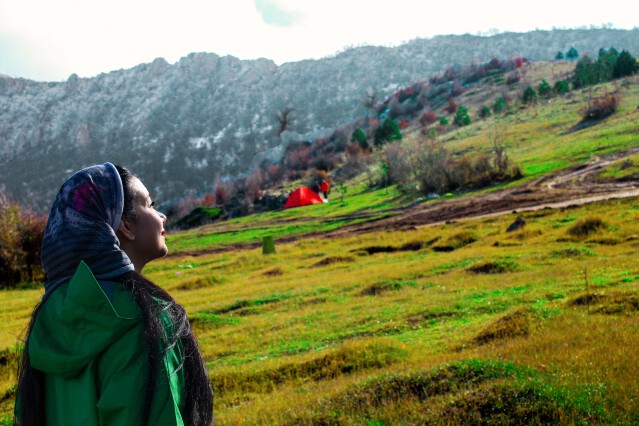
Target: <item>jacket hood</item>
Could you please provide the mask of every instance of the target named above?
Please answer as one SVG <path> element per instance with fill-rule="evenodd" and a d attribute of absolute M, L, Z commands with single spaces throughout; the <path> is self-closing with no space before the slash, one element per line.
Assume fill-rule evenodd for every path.
<path fill-rule="evenodd" d="M 81 262 L 70 280 L 62 284 L 46 298 L 38 314 L 27 344 L 32 367 L 47 373 L 70 379 L 78 374 L 103 352 L 108 347 L 141 321 L 140 312 L 130 292 L 126 291 L 119 283 L 112 283 L 112 290 L 108 296 L 85 262 Z"/>

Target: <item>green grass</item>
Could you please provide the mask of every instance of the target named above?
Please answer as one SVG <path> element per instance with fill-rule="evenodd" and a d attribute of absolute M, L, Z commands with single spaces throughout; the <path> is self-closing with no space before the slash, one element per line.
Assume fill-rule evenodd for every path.
<path fill-rule="evenodd" d="M 568 209 L 525 213 L 526 227 L 513 233 L 505 233 L 516 214 L 411 229 L 325 238 L 325 232 L 396 213 L 413 201 L 401 197 L 394 188 L 372 191 L 353 185 L 343 199 L 333 194 L 331 203 L 247 217 L 170 235 L 167 241 L 173 256 L 149 264 L 144 273 L 171 293 L 187 310 L 209 369 L 216 394 L 217 424 L 341 424 L 348 425 L 437 424 L 636 424 L 639 420 L 639 353 L 639 267 L 635 258 L 639 242 L 639 199 L 610 200 Z M 636 146 L 636 112 L 639 84 L 624 89 L 622 110 L 599 125 L 573 133 L 567 131 L 579 120 L 580 94 L 571 99 L 555 99 L 533 110 L 524 110 L 498 119 L 512 158 L 523 166 L 529 179 L 590 160 L 592 156 Z M 43 291 L 35 287 L 0 291 L 3 302 L 0 313 L 0 421 L 8 422 L 15 385 L 16 343 Z M 478 122 L 461 137 L 447 135 L 447 144 L 470 153 L 487 150 L 489 123 Z M 259 244 L 263 235 L 275 236 L 276 254 L 263 255 Z M 606 179 L 625 178 L 613 165 L 600 176 Z"/>
<path fill-rule="evenodd" d="M 378 219 L 392 215 L 392 210 L 407 204 L 408 200 L 402 197 L 394 187 L 367 192 L 362 184 L 351 190 L 343 201 L 337 196 L 333 197 L 331 202 L 275 212 L 264 213 L 227 221 L 220 225 L 209 225 L 197 230 L 170 234 L 167 238 L 172 253 L 178 253 L 201 250 L 224 245 L 260 243 L 265 236 L 273 236 L 275 240 L 285 238 L 326 232 L 365 221 Z"/>

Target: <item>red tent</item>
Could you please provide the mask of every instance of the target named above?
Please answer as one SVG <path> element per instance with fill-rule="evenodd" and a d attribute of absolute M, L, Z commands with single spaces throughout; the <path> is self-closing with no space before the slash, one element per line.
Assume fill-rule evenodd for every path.
<path fill-rule="evenodd" d="M 290 208 L 304 206 L 314 204 L 320 204 L 324 202 L 322 200 L 316 192 L 307 187 L 302 186 L 292 192 L 286 202 L 284 207 L 285 209 Z"/>

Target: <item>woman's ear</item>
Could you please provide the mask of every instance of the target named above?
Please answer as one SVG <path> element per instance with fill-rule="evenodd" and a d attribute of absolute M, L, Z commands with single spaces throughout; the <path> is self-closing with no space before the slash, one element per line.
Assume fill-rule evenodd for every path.
<path fill-rule="evenodd" d="M 134 227 L 128 220 L 123 217 L 120 222 L 117 232 L 117 236 L 121 239 L 123 238 L 130 241 L 134 241 L 135 239 Z"/>

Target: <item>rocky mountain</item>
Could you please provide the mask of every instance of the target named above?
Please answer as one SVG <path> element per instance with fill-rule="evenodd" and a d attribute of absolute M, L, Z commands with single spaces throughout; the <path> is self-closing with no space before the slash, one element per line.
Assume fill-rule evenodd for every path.
<path fill-rule="evenodd" d="M 418 80 L 424 80 L 454 64 L 483 63 L 494 57 L 505 59 L 520 56 L 533 61 L 553 59 L 558 51 L 566 52 L 570 47 L 596 58 L 599 48 L 627 49 L 636 57 L 639 52 L 639 29 L 623 30 L 601 28 L 506 33 L 489 36 L 439 36 L 429 39 L 418 39 L 394 48 L 369 46 L 353 48 L 320 60 L 308 60 L 278 65 L 267 59 L 243 61 L 231 56 L 221 57 L 212 53 L 193 53 L 172 65 L 160 58 L 153 62 L 88 78 L 71 75 L 66 82 L 39 82 L 0 75 L 0 188 L 15 198 L 39 211 L 46 211 L 60 185 L 71 172 L 83 166 L 109 161 L 126 166 L 141 177 L 155 196 L 164 199 L 180 196 L 191 190 L 209 189 L 217 177 L 244 173 L 259 153 L 274 152 L 283 141 L 277 134 L 276 114 L 287 107 L 294 108 L 293 135 L 306 140 L 330 132 L 338 126 L 366 113 L 363 102 L 367 90 L 377 90 L 380 99 Z"/>

